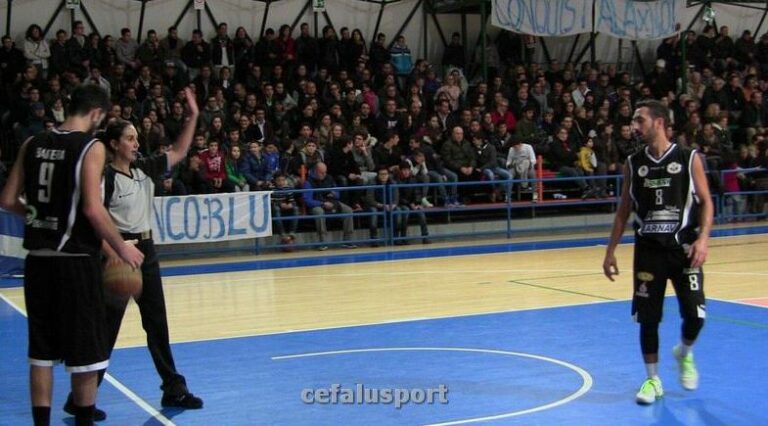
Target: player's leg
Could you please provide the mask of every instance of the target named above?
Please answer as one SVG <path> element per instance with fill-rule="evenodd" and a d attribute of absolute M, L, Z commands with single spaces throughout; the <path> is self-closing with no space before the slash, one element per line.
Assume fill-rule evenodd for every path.
<path fill-rule="evenodd" d="M 96 398 L 98 378 L 98 372 L 97 370 L 82 372 L 73 372 L 71 375 L 71 385 L 74 407 L 75 425 L 92 425 L 94 420 Z"/>
<path fill-rule="evenodd" d="M 169 334 L 166 308 L 157 254 L 152 241 L 144 241 L 139 243 L 139 247 L 146 256 L 142 265 L 143 290 L 141 295 L 136 301 L 140 311 L 142 324 L 147 336 L 147 344 L 156 369 L 162 380 L 161 388 L 164 392 L 161 405 L 185 408 L 201 408 L 203 404 L 201 399 L 194 396 L 187 388 L 185 378 L 177 372 L 169 340 Z"/>
<path fill-rule="evenodd" d="M 61 299 L 62 325 L 61 330 L 62 352 L 67 371 L 72 374 L 71 385 L 73 407 L 71 409 L 75 416 L 75 424 L 90 424 L 94 421 L 97 384 L 99 371 L 107 368 L 110 350 L 108 332 L 106 322 L 106 309 L 103 289 L 101 259 L 97 256 L 63 258 L 59 283 L 63 290 Z"/>
<path fill-rule="evenodd" d="M 658 328 L 661 321 L 667 277 L 664 266 L 664 252 L 656 249 L 646 248 L 639 244 L 635 246 L 634 264 L 632 315 L 640 325 L 640 345 L 647 376 L 636 396 L 636 401 L 641 404 L 650 404 L 663 396 L 662 382 L 658 372 L 658 353 L 659 341 Z"/>
<path fill-rule="evenodd" d="M 56 310 L 58 294 L 58 288 L 55 281 L 56 267 L 55 263 L 46 264 L 44 258 L 33 256 L 28 256 L 25 261 L 24 294 L 28 320 L 28 354 L 30 365 L 30 395 L 34 425 L 46 425 L 50 423 L 50 408 L 52 399 L 53 379 L 52 366 L 62 357 L 56 336 L 58 328 L 58 320 L 53 314 Z"/>
<path fill-rule="evenodd" d="M 680 375 L 680 381 L 683 387 L 688 390 L 697 389 L 699 377 L 693 357 L 693 346 L 698 337 L 700 332 L 703 327 L 706 314 L 706 305 L 704 291 L 704 277 L 702 268 L 690 268 L 690 261 L 684 252 L 680 251 L 671 257 L 670 261 L 674 261 L 677 265 L 676 272 L 672 277 L 682 319 L 681 334 L 681 342 L 673 348 L 673 353 L 677 362 Z"/>

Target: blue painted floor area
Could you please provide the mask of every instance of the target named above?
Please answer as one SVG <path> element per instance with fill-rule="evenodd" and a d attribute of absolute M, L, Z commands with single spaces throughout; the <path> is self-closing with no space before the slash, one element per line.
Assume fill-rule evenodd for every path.
<path fill-rule="evenodd" d="M 645 376 L 638 350 L 637 326 L 631 322 L 628 301 L 504 313 L 177 344 L 173 346 L 179 370 L 186 375 L 191 390 L 205 399 L 203 411 L 162 411 L 178 425 L 260 425 L 264 424 L 317 425 L 419 425 L 519 413 L 487 424 L 544 425 L 576 424 L 581 425 L 747 425 L 768 424 L 768 413 L 762 408 L 768 396 L 765 380 L 768 369 L 768 309 L 715 301 L 709 302 L 709 318 L 695 352 L 701 375 L 701 389 L 690 393 L 680 387 L 670 349 L 678 339 L 679 323 L 675 298 L 667 299 L 667 317 L 661 329 L 661 373 L 667 396 L 650 408 L 634 404 L 634 395 Z M 0 365 L 0 412 L 4 413 L 3 424 L 29 424 L 25 319 L 4 304 L 0 304 L 0 318 L 3 347 Z M 448 404 L 406 405 L 398 409 L 392 404 L 304 404 L 301 398 L 302 389 L 329 388 L 335 383 L 351 389 L 360 383 L 369 388 L 436 388 L 441 384 L 448 387 Z M 158 380 L 146 348 L 116 349 L 109 373 L 153 406 L 160 410 Z M 99 394 L 99 406 L 109 412 L 108 424 L 155 424 L 149 415 L 106 382 Z M 563 401 L 585 385 L 581 374 L 566 366 L 528 356 L 547 357 L 585 370 L 594 383 L 585 394 L 567 403 L 539 411 L 520 413 Z M 58 409 L 68 389 L 63 370 L 57 370 L 53 424 L 62 424 L 65 415 Z M 338 350 L 342 353 L 280 359 L 276 357 Z M 465 352 L 466 348 L 520 353 Z M 376 352 L 348 352 L 374 348 Z"/>

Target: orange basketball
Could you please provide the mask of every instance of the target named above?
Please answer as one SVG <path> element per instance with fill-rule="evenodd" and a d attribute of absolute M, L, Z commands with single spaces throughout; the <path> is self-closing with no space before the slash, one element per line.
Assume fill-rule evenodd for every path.
<path fill-rule="evenodd" d="M 134 269 L 124 261 L 117 263 L 108 263 L 104 269 L 103 281 L 106 289 L 111 293 L 115 295 L 127 297 L 138 297 L 141 293 L 143 285 L 142 277 L 140 269 Z"/>

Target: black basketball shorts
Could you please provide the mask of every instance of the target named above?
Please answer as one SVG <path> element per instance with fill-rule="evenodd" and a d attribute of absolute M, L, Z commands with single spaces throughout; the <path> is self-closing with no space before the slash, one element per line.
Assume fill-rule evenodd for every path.
<path fill-rule="evenodd" d="M 671 280 L 677 296 L 681 318 L 706 318 L 706 307 L 704 291 L 704 276 L 702 268 L 690 268 L 690 261 L 684 249 L 663 249 L 656 246 L 649 246 L 639 242 L 635 245 L 634 260 L 634 266 L 632 315 L 638 323 L 661 323 L 667 281 Z"/>
<path fill-rule="evenodd" d="M 79 373 L 101 370 L 107 367 L 109 355 L 102 276 L 101 260 L 96 256 L 48 256 L 28 255 L 25 262 L 24 290 L 28 319 L 29 344 L 28 353 L 30 364 L 38 366 L 50 366 L 63 361 L 68 372 Z"/>

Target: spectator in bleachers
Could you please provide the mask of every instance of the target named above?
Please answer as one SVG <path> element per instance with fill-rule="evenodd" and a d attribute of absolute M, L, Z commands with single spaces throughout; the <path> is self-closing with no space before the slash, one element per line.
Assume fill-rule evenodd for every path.
<path fill-rule="evenodd" d="M 225 157 L 220 150 L 220 141 L 213 139 L 208 141 L 207 149 L 199 153 L 200 160 L 204 178 L 211 190 L 218 193 L 225 192 L 234 192 L 234 187 L 227 178 L 225 163 L 226 161 Z"/>
<path fill-rule="evenodd" d="M 749 102 L 745 106 L 739 120 L 741 128 L 744 129 L 747 140 L 751 140 L 754 135 L 759 133 L 762 134 L 768 126 L 768 113 L 763 102 L 763 93 L 757 90 L 753 90 L 750 95 Z"/>
<path fill-rule="evenodd" d="M 426 199 L 426 195 L 422 187 L 413 185 L 423 183 L 423 180 L 412 175 L 412 163 L 405 161 L 400 163 L 396 174 L 395 183 L 402 185 L 407 185 L 396 189 L 399 199 L 400 213 L 396 215 L 395 219 L 400 219 L 400 224 L 399 237 L 407 237 L 409 219 L 411 214 L 415 214 L 418 219 L 423 244 L 430 244 L 429 235 L 426 216 L 423 210 L 426 207 L 433 207 L 428 203 L 423 203 Z M 408 244 L 408 240 L 402 240 L 403 244 Z"/>
<path fill-rule="evenodd" d="M 68 35 L 66 31 L 62 29 L 56 30 L 56 36 L 50 45 L 50 50 L 51 54 L 49 64 L 49 75 L 61 75 L 64 71 L 68 69 L 69 63 L 69 58 L 67 55 L 67 49 L 66 44 L 68 40 Z"/>
<path fill-rule="evenodd" d="M 233 192 L 246 192 L 250 190 L 249 183 L 241 169 L 241 165 L 243 161 L 240 145 L 234 145 L 229 147 L 225 164 L 226 179 Z"/>
<path fill-rule="evenodd" d="M 234 44 L 228 34 L 228 26 L 225 22 L 221 22 L 217 25 L 216 36 L 210 40 L 211 52 L 211 59 L 215 75 L 219 75 L 219 71 L 224 67 L 233 68 L 236 66 L 234 51 Z"/>
<path fill-rule="evenodd" d="M 555 139 L 551 145 L 551 149 L 549 153 L 549 159 L 552 169 L 558 171 L 559 177 L 570 178 L 583 177 L 583 173 L 580 169 L 576 167 L 578 160 L 577 154 L 579 147 L 575 146 L 569 141 L 568 130 L 564 127 L 560 127 L 555 134 Z M 579 179 L 573 182 L 581 190 L 582 194 L 586 193 L 588 187 L 586 183 L 583 179 Z"/>
<path fill-rule="evenodd" d="M 182 51 L 185 43 L 178 37 L 178 29 L 174 26 L 172 26 L 167 29 L 166 37 L 160 40 L 160 46 L 165 60 L 175 64 L 175 65 L 186 77 L 187 71 L 186 66 L 182 58 Z"/>
<path fill-rule="evenodd" d="M 264 189 L 266 184 L 270 182 L 265 176 L 266 168 L 266 161 L 262 153 L 262 144 L 255 140 L 248 143 L 248 150 L 242 157 L 238 163 L 238 170 L 244 177 L 250 189 L 254 191 Z M 236 143 L 230 146 L 237 146 Z"/>
<path fill-rule="evenodd" d="M 280 238 L 281 244 L 288 246 L 295 243 L 298 226 L 299 209 L 295 199 L 295 194 L 291 192 L 294 188 L 289 185 L 285 175 L 279 172 L 274 175 L 274 179 L 270 186 L 273 190 L 271 197 L 271 207 L 273 219 L 273 227 L 275 232 Z M 291 251 L 290 247 L 284 247 L 284 251 Z"/>
<path fill-rule="evenodd" d="M 136 57 L 138 47 L 138 43 L 132 37 L 131 31 L 128 27 L 121 30 L 121 36 L 116 42 L 115 47 L 118 61 L 130 69 L 137 70 L 140 64 Z"/>
<path fill-rule="evenodd" d="M 520 184 L 520 189 L 524 191 L 533 191 L 533 201 L 537 201 L 538 195 L 531 183 L 536 177 L 535 169 L 537 162 L 537 158 L 532 145 L 524 142 L 518 138 L 512 138 L 510 148 L 506 160 L 506 166 L 509 171 L 510 179 L 519 179 L 523 180 Z"/>
<path fill-rule="evenodd" d="M 23 52 L 15 46 L 13 39 L 9 36 L 2 36 L 2 46 L 0 49 L 0 67 L 2 79 L 1 83 L 4 86 L 9 86 L 13 84 L 24 70 L 26 62 Z"/>
<path fill-rule="evenodd" d="M 476 168 L 475 153 L 470 142 L 465 139 L 465 134 L 464 129 L 460 126 L 455 126 L 452 130 L 450 139 L 443 144 L 441 152 L 441 158 L 443 162 L 443 166 L 457 175 L 459 181 L 470 181 L 479 179 L 479 173 L 476 173 Z M 449 204 L 457 205 L 461 205 L 458 199 L 454 200 L 449 200 Z"/>
<path fill-rule="evenodd" d="M 189 77 L 194 80 L 200 72 L 202 66 L 211 62 L 211 49 L 209 44 L 204 41 L 202 31 L 195 29 L 192 34 L 192 39 L 183 46 L 181 54 L 181 59 L 188 68 Z M 200 92 L 198 92 L 198 99 L 200 99 Z"/>
<path fill-rule="evenodd" d="M 386 132 L 381 140 L 376 145 L 373 150 L 372 154 L 374 162 L 378 168 L 385 167 L 393 174 L 402 160 L 402 150 L 399 146 L 400 136 L 395 132 L 390 130 Z"/>
<path fill-rule="evenodd" d="M 38 67 L 39 75 L 43 78 L 47 78 L 49 65 L 48 61 L 51 56 L 51 51 L 39 25 L 33 24 L 28 27 L 25 34 L 25 38 L 23 46 L 24 56 L 27 60 L 28 64 Z"/>
<path fill-rule="evenodd" d="M 615 141 L 618 154 L 619 163 L 623 164 L 627 157 L 642 149 L 642 144 L 633 134 L 631 125 L 621 125 L 619 137 Z"/>
<path fill-rule="evenodd" d="M 399 214 L 395 215 L 391 213 L 404 209 L 399 203 L 399 191 L 392 187 L 391 170 L 381 165 L 377 170 L 377 177 L 373 183 L 374 187 L 369 188 L 366 192 L 365 205 L 367 212 L 372 213 L 369 217 L 369 236 L 371 240 L 376 240 L 379 220 L 380 215 L 392 214 L 394 237 L 406 236 L 403 227 L 407 226 L 407 216 Z M 403 245 L 404 240 L 396 240 L 395 245 Z M 374 247 L 378 246 L 378 242 L 372 242 Z"/>
<path fill-rule="evenodd" d="M 495 202 L 499 199 L 501 199 L 500 195 L 505 192 L 505 182 L 509 181 L 511 176 L 507 169 L 499 166 L 497 150 L 493 144 L 489 144 L 483 133 L 473 133 L 471 137 L 475 155 L 475 174 L 484 177 L 490 181 L 495 181 L 500 180 L 502 182 L 494 186 L 490 193 L 490 201 Z"/>
<path fill-rule="evenodd" d="M 341 202 L 340 197 L 332 177 L 327 174 L 327 166 L 323 163 L 319 161 L 310 172 L 308 177 L 304 183 L 303 188 L 307 190 L 315 189 L 318 191 L 308 191 L 303 193 L 305 205 L 313 216 L 318 216 L 315 220 L 320 245 L 318 246 L 318 250 L 323 251 L 329 249 L 326 244 L 328 239 L 325 214 L 347 214 L 348 216 L 341 218 L 343 225 L 343 237 L 344 241 L 349 241 L 352 237 L 354 231 L 351 207 Z M 354 244 L 347 242 L 341 245 L 344 248 L 356 248 Z"/>

